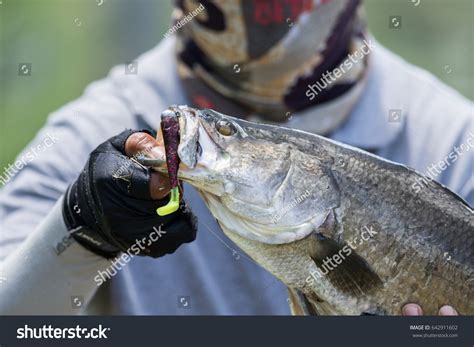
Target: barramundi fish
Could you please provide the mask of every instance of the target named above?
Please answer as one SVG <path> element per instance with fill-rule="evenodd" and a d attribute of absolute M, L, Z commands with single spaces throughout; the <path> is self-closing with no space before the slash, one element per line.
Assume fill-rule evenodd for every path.
<path fill-rule="evenodd" d="M 474 315 L 474 212 L 468 204 L 447 188 L 409 168 L 356 148 L 307 132 L 277 126 L 253 123 L 225 115 L 212 110 L 200 110 L 184 106 L 172 106 L 162 114 L 174 117 L 179 124 L 179 144 L 177 151 L 180 162 L 177 177 L 196 188 L 224 233 L 250 257 L 289 287 L 290 306 L 293 314 L 322 315 L 399 315 L 403 305 L 409 302 L 420 303 L 426 314 L 435 315 L 442 305 L 451 304 L 463 315 Z M 145 158 L 146 164 L 163 173 L 167 172 L 164 158 Z"/>

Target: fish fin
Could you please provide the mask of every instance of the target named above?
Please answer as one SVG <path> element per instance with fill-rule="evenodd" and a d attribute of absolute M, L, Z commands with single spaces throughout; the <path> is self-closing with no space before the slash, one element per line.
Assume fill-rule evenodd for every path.
<path fill-rule="evenodd" d="M 337 311 L 327 302 L 320 299 L 315 293 L 305 294 L 297 289 L 288 287 L 288 291 L 290 308 L 292 315 L 311 315 L 315 316 L 324 315 L 340 315 L 341 313 Z"/>
<path fill-rule="evenodd" d="M 290 310 L 292 315 L 318 315 L 317 311 L 315 311 L 313 306 L 309 303 L 305 295 L 299 290 L 294 288 L 288 287 L 288 294 Z"/>
<path fill-rule="evenodd" d="M 326 301 L 325 301 L 320 298 L 314 292 L 305 295 L 306 299 L 311 306 L 313 311 L 317 312 L 317 315 L 342 315 L 343 313 L 335 309 L 331 304 Z"/>
<path fill-rule="evenodd" d="M 309 255 L 319 270 L 319 274 L 327 278 L 330 283 L 344 293 L 350 296 L 360 298 L 382 287 L 383 283 L 379 276 L 371 269 L 370 265 L 347 244 L 342 245 L 318 232 L 314 232 L 310 237 Z M 338 258 L 334 258 L 336 254 Z"/>

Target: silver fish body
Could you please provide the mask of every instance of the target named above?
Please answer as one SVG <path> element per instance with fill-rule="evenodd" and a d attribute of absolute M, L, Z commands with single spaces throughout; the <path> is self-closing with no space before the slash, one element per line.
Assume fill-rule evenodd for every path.
<path fill-rule="evenodd" d="M 288 286 L 293 314 L 335 314 L 348 315 L 375 314 L 398 315 L 404 303 L 418 302 L 427 314 L 437 314 L 438 308 L 445 304 L 453 305 L 462 314 L 474 315 L 474 211 L 463 200 L 443 186 L 402 165 L 394 163 L 358 149 L 306 132 L 274 126 L 253 123 L 227 116 L 211 110 L 199 110 L 181 106 L 172 108 L 182 119 L 181 136 L 186 139 L 186 147 L 193 149 L 180 152 L 182 164 L 178 176 L 196 188 L 226 235 L 254 260 Z M 423 189 L 417 190 L 412 187 L 420 180 L 424 181 Z M 165 172 L 162 167 L 155 168 Z"/>

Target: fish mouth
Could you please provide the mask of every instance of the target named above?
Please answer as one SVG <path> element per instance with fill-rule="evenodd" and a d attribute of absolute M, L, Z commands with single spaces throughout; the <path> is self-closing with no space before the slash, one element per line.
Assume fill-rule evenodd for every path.
<path fill-rule="evenodd" d="M 200 116 L 200 111 L 187 106 L 177 106 L 173 105 L 162 113 L 162 117 L 171 112 L 176 116 L 179 123 L 179 144 L 177 150 L 177 154 L 180 162 L 179 164 L 178 177 L 184 181 L 188 181 L 192 184 L 197 183 L 208 177 L 219 156 L 218 147 L 201 123 Z M 159 129 L 157 135 L 158 151 L 154 151 L 152 156 L 143 156 L 137 159 L 142 164 L 164 174 L 168 174 L 165 151 L 165 145 L 161 129 Z"/>
<path fill-rule="evenodd" d="M 213 178 L 215 175 L 216 167 L 222 158 L 222 151 L 213 139 L 207 128 L 201 118 L 200 111 L 190 107 L 184 106 L 171 107 L 178 117 L 180 128 L 180 139 L 177 152 L 181 162 L 179 168 L 178 177 L 199 189 L 206 190 L 211 190 L 215 193 L 220 194 L 223 192 L 222 184 L 217 184 Z"/>
<path fill-rule="evenodd" d="M 179 133 L 177 141 L 179 144 L 177 149 L 177 153 L 180 163 L 191 169 L 195 168 L 199 157 L 202 153 L 202 148 L 198 141 L 199 135 L 199 118 L 197 114 L 197 110 L 184 106 L 171 106 L 162 113 L 162 117 L 171 115 L 176 116 L 179 124 Z M 157 145 L 152 152 L 146 153 L 148 155 L 142 155 L 137 158 L 140 163 L 148 167 L 152 167 L 161 172 L 166 172 L 166 156 L 165 143 L 161 127 L 157 130 L 157 138 L 156 136 Z"/>
<path fill-rule="evenodd" d="M 198 111 L 192 108 L 185 106 L 171 106 L 170 109 L 177 115 L 179 123 L 180 135 L 179 144 L 177 153 L 180 160 L 187 168 L 192 169 L 196 167 L 199 158 L 202 154 L 202 147 L 199 142 L 200 128 L 200 124 Z"/>

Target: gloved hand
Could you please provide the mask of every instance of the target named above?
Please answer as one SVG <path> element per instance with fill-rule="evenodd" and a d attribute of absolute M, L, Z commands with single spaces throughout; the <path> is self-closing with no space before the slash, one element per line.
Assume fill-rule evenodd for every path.
<path fill-rule="evenodd" d="M 76 241 L 93 252 L 107 258 L 112 258 L 122 251 L 145 256 L 158 257 L 172 253 L 182 244 L 193 241 L 196 236 L 196 219 L 182 200 L 178 211 L 163 217 L 157 215 L 156 209 L 167 204 L 170 187 L 168 178 L 140 165 L 133 157 L 151 150 L 157 143 L 149 133 L 127 130 L 98 146 L 91 154 L 87 163 L 75 182 L 70 185 L 64 199 L 63 216 L 68 229 Z"/>

